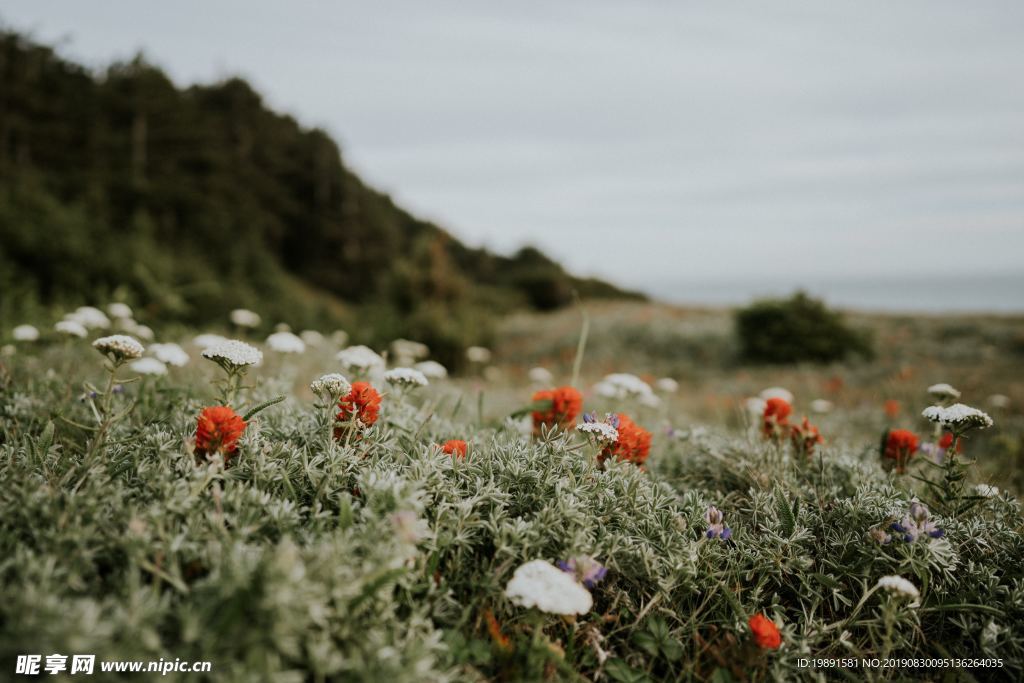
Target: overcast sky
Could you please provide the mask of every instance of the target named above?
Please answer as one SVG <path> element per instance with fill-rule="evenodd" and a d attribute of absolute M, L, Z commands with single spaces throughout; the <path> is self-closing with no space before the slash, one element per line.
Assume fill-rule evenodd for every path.
<path fill-rule="evenodd" d="M 467 241 L 505 251 L 534 242 L 577 270 L 664 294 L 677 282 L 768 281 L 793 285 L 824 278 L 1024 271 L 1024 2 L 938 1 L 724 3 L 720 2 L 314 2 L 78 0 L 14 0 L 0 8 L 4 22 L 60 46 L 62 54 L 98 66 L 141 50 L 183 84 L 241 74 L 263 92 L 270 104 L 333 133 L 349 163 L 369 181 Z"/>

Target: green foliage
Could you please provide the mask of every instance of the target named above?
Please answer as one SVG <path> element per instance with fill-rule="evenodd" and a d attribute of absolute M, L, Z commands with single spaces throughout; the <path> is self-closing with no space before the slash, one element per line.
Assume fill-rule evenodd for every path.
<path fill-rule="evenodd" d="M 757 302 L 737 311 L 735 318 L 736 333 L 740 346 L 741 357 L 747 361 L 757 363 L 795 363 L 802 362 L 827 363 L 844 360 L 853 355 L 872 357 L 871 345 L 864 334 L 849 328 L 838 313 L 829 310 L 823 303 L 799 292 L 787 300 L 768 300 Z"/>

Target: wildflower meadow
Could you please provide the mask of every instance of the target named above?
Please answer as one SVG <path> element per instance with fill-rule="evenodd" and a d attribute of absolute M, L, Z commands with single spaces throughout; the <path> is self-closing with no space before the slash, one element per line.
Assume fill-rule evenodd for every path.
<path fill-rule="evenodd" d="M 1014 445 L 1021 443 L 1020 376 L 982 371 L 984 360 L 952 356 L 933 329 L 887 347 L 878 359 L 843 366 L 743 369 L 690 353 L 721 332 L 718 319 L 630 304 L 598 309 L 584 323 L 577 310 L 509 319 L 495 348 L 472 347 L 465 373 L 451 374 L 415 339 L 375 348 L 348 343 L 359 331 L 263 330 L 259 312 L 237 311 L 214 332 L 143 326 L 123 304 L 70 311 L 63 319 L 5 329 L 0 368 L 0 656 L 6 678 L 18 656 L 89 653 L 99 660 L 209 661 L 209 673 L 170 672 L 166 680 L 264 681 L 728 681 L 921 678 L 932 680 L 1019 680 L 1024 671 L 1024 537 Z M 876 320 L 883 341 L 930 322 Z M 630 342 L 635 316 L 649 316 L 645 342 Z M 1001 361 L 1013 365 L 1014 346 L 998 346 Z"/>

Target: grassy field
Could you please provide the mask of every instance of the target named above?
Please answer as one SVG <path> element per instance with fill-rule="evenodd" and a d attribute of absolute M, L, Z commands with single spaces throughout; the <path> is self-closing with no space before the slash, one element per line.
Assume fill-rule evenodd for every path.
<path fill-rule="evenodd" d="M 527 408 L 535 391 L 569 383 L 582 320 L 578 311 L 506 319 L 490 363 L 478 363 L 471 375 L 409 388 L 384 382 L 379 367 L 364 374 L 383 393 L 377 420 L 362 411 L 334 424 L 335 402 L 316 397 L 308 384 L 324 372 L 343 372 L 331 340 L 297 355 L 275 352 L 259 341 L 265 357 L 236 391 L 217 364 L 203 358 L 184 330 L 158 330 L 159 341 L 181 341 L 192 361 L 161 376 L 138 376 L 126 362 L 111 379 L 89 338 L 15 342 L 0 360 L 0 669 L 10 676 L 19 654 L 95 654 L 98 660 L 210 661 L 209 674 L 170 672 L 166 680 L 260 681 L 717 680 L 883 679 L 888 678 L 1019 680 L 1024 673 L 1024 532 L 1019 501 L 1024 451 L 1024 318 L 852 317 L 851 323 L 874 331 L 877 359 L 827 367 L 746 367 L 738 364 L 728 314 L 638 303 L 589 308 L 590 330 L 578 383 L 585 411 L 625 413 L 653 435 L 644 467 L 611 457 L 572 427 L 532 429 Z M 936 435 L 920 412 L 933 402 L 925 388 L 940 381 L 955 385 L 966 403 L 989 412 L 995 425 L 968 433 L 963 454 L 939 464 L 918 452 L 905 474 L 883 470 L 878 445 L 886 429 L 911 429 L 926 443 Z M 744 402 L 770 386 L 793 392 L 793 422 L 807 415 L 825 439 L 808 454 L 785 439 L 768 439 Z M 583 591 L 593 602 L 567 610 L 523 599 L 515 571 L 532 560 L 573 561 L 582 569 L 594 560 L 608 570 L 599 582 L 585 572 L 529 582 L 526 592 L 555 588 L 556 602 Z M 280 396 L 285 398 L 248 418 L 236 449 L 216 448 L 198 419 L 204 408 L 228 402 L 240 415 Z M 651 399 L 605 397 L 593 387 L 612 371 L 677 380 L 680 388 Z M 811 668 L 802 658 L 895 658 L 895 666 Z M 962 672 L 914 666 L 914 660 L 938 658 Z M 441 450 L 450 439 L 467 441 L 464 457 Z M 529 374 L 537 365 L 554 375 L 540 384 Z M 100 671 L 97 680 L 131 678 Z"/>

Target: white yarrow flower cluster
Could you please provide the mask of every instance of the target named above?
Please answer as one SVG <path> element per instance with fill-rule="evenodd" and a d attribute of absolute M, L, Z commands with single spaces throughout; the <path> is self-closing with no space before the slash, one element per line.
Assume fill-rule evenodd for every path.
<path fill-rule="evenodd" d="M 308 329 L 300 332 L 299 337 L 308 347 L 316 347 L 320 346 L 325 342 L 324 337 L 319 331 Z"/>
<path fill-rule="evenodd" d="M 972 428 L 984 429 L 993 425 L 993 419 L 981 410 L 962 404 L 958 403 L 947 407 L 939 406 L 930 406 L 922 412 L 923 417 L 955 432 L 961 433 Z"/>
<path fill-rule="evenodd" d="M 263 355 L 260 350 L 244 342 L 237 340 L 223 340 L 210 346 L 202 351 L 202 356 L 219 364 L 227 370 L 237 369 L 250 366 L 257 366 L 262 363 Z"/>
<path fill-rule="evenodd" d="M 448 371 L 443 365 L 436 361 L 430 360 L 417 363 L 413 367 L 429 379 L 445 379 L 448 375 Z"/>
<path fill-rule="evenodd" d="M 132 337 L 127 335 L 109 335 L 111 336 L 101 337 L 93 342 L 93 347 L 119 364 L 122 362 L 139 358 L 143 355 L 144 351 L 142 344 Z"/>
<path fill-rule="evenodd" d="M 287 354 L 300 354 L 305 352 L 306 346 L 300 337 L 288 331 L 280 331 L 269 335 L 266 341 L 269 348 L 275 352 Z"/>
<path fill-rule="evenodd" d="M 203 333 L 193 337 L 193 344 L 201 349 L 207 349 L 227 341 L 227 338 L 221 335 L 212 333 Z"/>
<path fill-rule="evenodd" d="M 186 366 L 190 361 L 190 357 L 181 346 L 175 343 L 157 343 L 151 345 L 149 349 L 156 359 L 166 364 L 178 367 Z"/>
<path fill-rule="evenodd" d="M 229 316 L 232 323 L 238 327 L 255 328 L 261 324 L 261 317 L 256 313 L 250 310 L 241 308 L 232 310 Z"/>
<path fill-rule="evenodd" d="M 16 341 L 34 341 L 38 340 L 40 335 L 39 331 L 35 326 L 28 324 L 23 324 L 15 327 L 12 332 L 13 339 Z"/>
<path fill-rule="evenodd" d="M 374 369 L 382 368 L 386 365 L 383 357 L 368 347 L 363 345 L 356 345 L 344 349 L 338 352 L 336 358 L 346 370 L 356 373 L 366 373 Z"/>
<path fill-rule="evenodd" d="M 519 567 L 514 573 L 505 590 L 505 595 L 516 605 L 528 608 L 536 608 L 545 613 L 565 615 L 584 614 L 592 608 L 593 599 L 589 591 L 570 575 L 544 560 L 533 560 Z"/>
<path fill-rule="evenodd" d="M 830 412 L 833 410 L 834 406 L 832 402 L 825 399 L 816 399 L 810 402 L 810 407 L 811 411 L 820 414 L 825 414 Z"/>
<path fill-rule="evenodd" d="M 168 371 L 166 366 L 163 362 L 156 358 L 150 357 L 145 357 L 132 362 L 129 367 L 132 371 L 140 374 L 157 376 L 162 375 L 166 375 Z"/>
<path fill-rule="evenodd" d="M 88 331 L 85 326 L 74 320 L 66 319 L 57 322 L 54 326 L 54 330 L 60 334 L 81 338 L 88 336 Z"/>
<path fill-rule="evenodd" d="M 938 383 L 928 387 L 927 393 L 937 400 L 943 400 L 956 399 L 961 396 L 961 392 L 956 389 L 948 383 Z"/>
<path fill-rule="evenodd" d="M 546 368 L 540 366 L 529 369 L 528 376 L 530 381 L 536 384 L 546 386 L 550 385 L 554 383 L 554 375 Z"/>
<path fill-rule="evenodd" d="M 429 348 L 423 343 L 405 339 L 396 339 L 390 343 L 390 350 L 395 362 L 410 363 L 426 357 L 429 353 Z"/>
<path fill-rule="evenodd" d="M 133 311 L 128 305 L 121 302 L 115 302 L 108 304 L 107 311 L 112 318 L 119 319 L 129 319 L 133 317 Z"/>
<path fill-rule="evenodd" d="M 491 351 L 485 347 L 477 346 L 471 346 L 466 349 L 466 357 L 469 362 L 477 364 L 485 364 L 491 361 L 492 355 Z"/>
<path fill-rule="evenodd" d="M 760 398 L 766 401 L 772 398 L 780 398 L 791 404 L 794 402 L 794 395 L 788 390 L 782 387 L 770 387 L 765 389 L 759 394 Z"/>
<path fill-rule="evenodd" d="M 668 394 L 674 394 L 678 392 L 679 388 L 679 382 L 670 377 L 662 377 L 656 381 L 655 388 L 660 392 Z"/>
<path fill-rule="evenodd" d="M 390 384 L 402 387 L 416 387 L 427 386 L 429 383 L 427 377 L 420 371 L 413 368 L 403 367 L 391 369 L 384 373 L 384 380 Z"/>
<path fill-rule="evenodd" d="M 988 484 L 977 484 L 975 487 L 975 491 L 977 495 L 985 497 L 996 497 L 1000 495 L 1000 490 L 995 486 Z"/>
<path fill-rule="evenodd" d="M 744 400 L 744 407 L 749 414 L 753 417 L 759 417 L 763 415 L 768 402 L 760 397 L 750 397 Z"/>
<path fill-rule="evenodd" d="M 316 394 L 322 398 L 331 400 L 335 400 L 345 395 L 350 391 L 351 385 L 347 378 L 338 373 L 329 373 L 322 376 L 311 382 L 310 389 Z"/>
<path fill-rule="evenodd" d="M 583 422 L 577 425 L 577 430 L 586 435 L 593 438 L 602 444 L 607 445 L 617 443 L 619 436 L 618 430 L 614 425 L 607 422 L 595 422 Z"/>
<path fill-rule="evenodd" d="M 920 593 L 913 583 L 903 577 L 892 575 L 881 577 L 877 583 L 878 587 L 903 596 L 916 600 L 920 597 Z"/>
<path fill-rule="evenodd" d="M 65 316 L 65 320 L 71 320 L 80 324 L 88 329 L 105 329 L 110 327 L 111 323 L 107 315 L 97 308 L 89 306 L 81 306 L 72 313 Z"/>
<path fill-rule="evenodd" d="M 635 375 L 627 373 L 614 373 L 608 375 L 595 385 L 594 389 L 597 394 L 603 397 L 616 400 L 636 399 L 643 405 L 655 407 L 660 403 L 660 399 L 656 396 L 651 386 Z"/>

